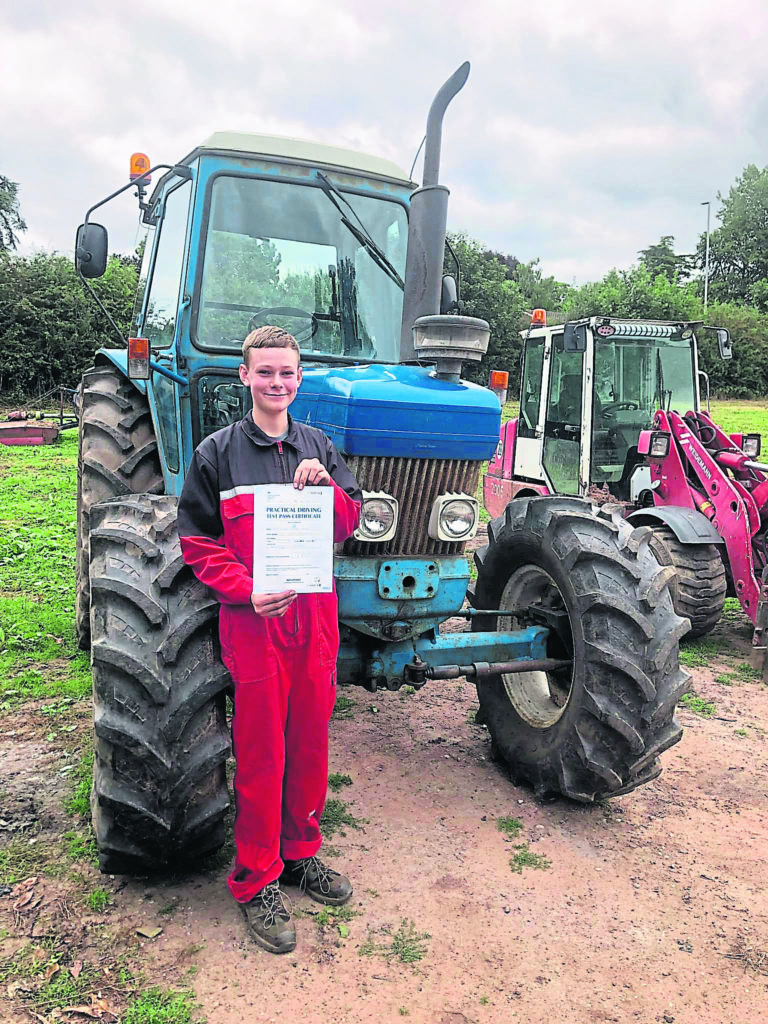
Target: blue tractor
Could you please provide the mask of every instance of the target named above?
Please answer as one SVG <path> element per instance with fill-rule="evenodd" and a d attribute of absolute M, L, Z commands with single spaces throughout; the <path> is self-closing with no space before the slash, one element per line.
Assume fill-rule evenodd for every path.
<path fill-rule="evenodd" d="M 632 790 L 659 774 L 659 754 L 681 737 L 673 712 L 686 683 L 676 646 L 688 623 L 673 612 L 669 570 L 659 566 L 649 545 L 650 529 L 632 529 L 617 510 L 566 497 L 516 499 L 489 528 L 488 546 L 476 551 L 477 579 L 471 586 L 465 547 L 479 528 L 478 488 L 481 472 L 499 442 L 500 408 L 494 392 L 460 379 L 461 362 L 480 358 L 489 340 L 487 323 L 461 315 L 453 279 L 442 277 L 448 190 L 437 180 L 443 113 L 470 71 L 464 64 L 438 92 L 428 118 L 422 186 L 387 160 L 317 144 L 238 133 L 217 133 L 162 173 L 148 197 L 146 163 L 120 192 L 136 186 L 147 237 L 132 338 L 98 352 L 81 385 L 78 496 L 77 624 L 81 645 L 91 650 L 95 715 L 93 818 L 104 872 L 144 871 L 204 855 L 222 844 L 228 798 L 226 696 L 231 683 L 219 657 L 216 601 L 183 564 L 175 526 L 177 499 L 195 446 L 207 435 L 247 413 L 249 397 L 237 377 L 242 339 L 256 324 L 277 323 L 295 334 L 303 347 L 304 382 L 291 414 L 325 430 L 344 454 L 365 493 L 360 528 L 335 554 L 341 638 L 338 682 L 391 690 L 459 676 L 474 681 L 496 756 L 540 795 L 555 792 L 584 802 Z M 105 271 L 107 232 L 90 215 L 111 197 L 89 209 L 77 237 L 76 266 L 85 284 Z M 443 631 L 446 620 L 458 617 L 468 628 Z"/>

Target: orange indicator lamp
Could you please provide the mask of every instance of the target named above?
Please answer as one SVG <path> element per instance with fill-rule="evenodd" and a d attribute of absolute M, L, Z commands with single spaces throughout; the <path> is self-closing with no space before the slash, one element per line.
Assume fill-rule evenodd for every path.
<path fill-rule="evenodd" d="M 541 308 L 537 309 L 534 309 L 531 315 L 531 327 L 546 327 L 546 310 Z"/>
<path fill-rule="evenodd" d="M 491 370 L 489 378 L 489 387 L 496 395 L 502 408 L 507 400 L 507 392 L 509 373 L 505 371 L 497 370 Z"/>
<path fill-rule="evenodd" d="M 148 338 L 128 338 L 128 375 L 130 379 L 140 379 L 147 380 L 150 376 L 150 344 Z"/>

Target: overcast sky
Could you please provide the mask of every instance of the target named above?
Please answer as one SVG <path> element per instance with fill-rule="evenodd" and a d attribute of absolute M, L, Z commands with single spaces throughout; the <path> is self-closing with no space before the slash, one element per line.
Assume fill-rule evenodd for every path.
<path fill-rule="evenodd" d="M 134 0 L 130 3 L 16 0 L 0 11 L 0 173 L 21 184 L 21 211 L 28 224 L 23 249 L 71 250 L 74 231 L 86 208 L 127 180 L 128 156 L 139 149 L 156 162 L 174 163 L 214 130 L 244 130 L 306 138 L 380 154 L 410 169 L 434 92 L 464 59 L 472 63 L 469 80 L 446 114 L 441 178 L 450 188 L 449 226 L 522 260 L 540 257 L 544 271 L 572 284 L 597 279 L 613 266 L 626 267 L 663 234 L 675 235 L 677 252 L 691 252 L 707 220 L 701 202 L 728 190 L 747 163 L 768 164 L 768 78 L 765 72 L 768 5 L 760 0 L 643 0 L 446 1 L 441 4 L 394 0 L 378 5 L 350 0 L 261 0 Z M 112 249 L 131 249 L 136 239 L 135 199 L 123 197 L 104 213 Z"/>

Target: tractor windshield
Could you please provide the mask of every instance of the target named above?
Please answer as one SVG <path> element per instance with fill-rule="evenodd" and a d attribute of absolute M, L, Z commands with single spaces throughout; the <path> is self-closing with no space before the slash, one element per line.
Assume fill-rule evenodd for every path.
<path fill-rule="evenodd" d="M 237 350 L 251 329 L 269 323 L 279 324 L 297 337 L 304 358 L 398 362 L 403 291 L 382 265 L 370 257 L 370 242 L 349 230 L 320 187 L 289 182 L 223 175 L 214 178 L 197 319 L 197 342 L 201 347 Z M 400 276 L 404 275 L 408 224 L 404 207 L 396 201 L 344 192 L 344 196 L 364 224 L 370 238 Z"/>
<path fill-rule="evenodd" d="M 683 413 L 696 407 L 693 346 L 695 340 L 676 337 L 625 337 L 595 338 L 595 357 L 593 415 L 592 481 L 598 483 L 620 483 L 619 492 L 637 463 L 637 444 L 640 431 L 652 426 L 656 409 L 670 407 Z"/>

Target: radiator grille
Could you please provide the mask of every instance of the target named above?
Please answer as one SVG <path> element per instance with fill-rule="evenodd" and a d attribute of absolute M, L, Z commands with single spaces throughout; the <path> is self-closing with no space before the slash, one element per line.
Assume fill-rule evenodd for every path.
<path fill-rule="evenodd" d="M 346 460 L 363 490 L 386 492 L 399 500 L 399 515 L 397 532 L 390 542 L 382 543 L 362 542 L 350 537 L 342 547 L 345 554 L 362 556 L 387 555 L 457 554 L 463 552 L 466 542 L 446 542 L 434 540 L 428 536 L 427 530 L 432 504 L 438 496 L 447 492 L 461 492 L 474 496 L 477 490 L 482 464 L 478 461 L 353 456 Z"/>

